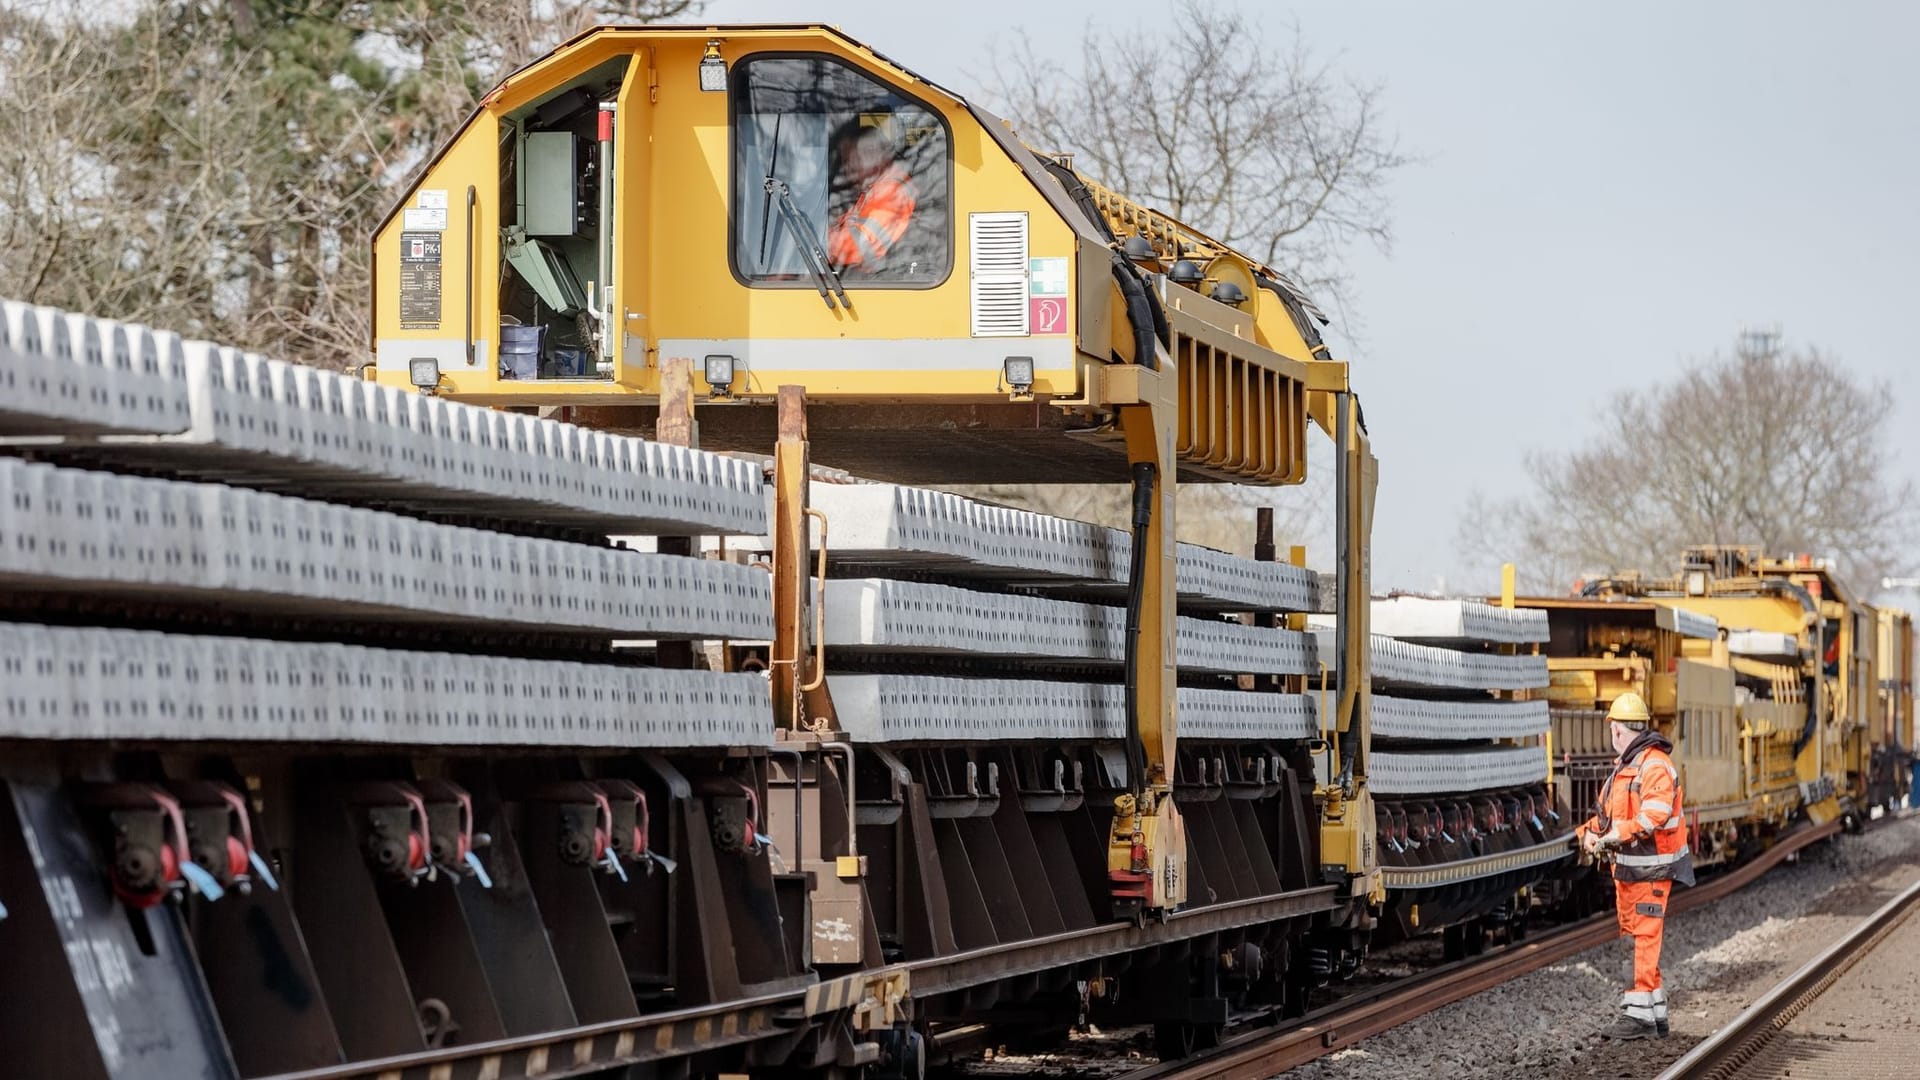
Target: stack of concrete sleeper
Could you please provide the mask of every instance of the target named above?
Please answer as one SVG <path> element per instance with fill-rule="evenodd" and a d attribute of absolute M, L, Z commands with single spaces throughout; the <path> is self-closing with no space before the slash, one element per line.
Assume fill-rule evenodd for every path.
<path fill-rule="evenodd" d="M 437 514 L 482 515 L 609 534 L 764 533 L 767 514 L 761 469 L 752 462 L 582 428 L 536 417 L 481 408 L 205 343 L 7 302 L 3 311 L 9 330 L 0 347 L 0 435 L 72 435 L 78 423 L 95 437 L 45 451 L 79 459 L 252 486 L 289 489 L 309 497 L 380 503 Z M 123 341 L 131 370 L 91 363 L 70 344 L 75 339 Z M 156 402 L 136 413 L 88 410 L 82 402 L 98 390 L 111 401 Z M 153 356 L 151 373 L 131 358 Z M 57 331 L 80 323 L 87 329 L 79 335 Z"/>
<path fill-rule="evenodd" d="M 614 639 L 765 637 L 771 630 L 765 574 L 734 565 L 613 548 L 608 535 L 765 534 L 767 505 L 757 464 L 470 406 L 132 326 L 0 302 L 0 435 L 59 465 L 0 458 L 0 586 L 16 597 L 85 597 L 83 625 L 44 626 L 27 613 L 0 625 L 0 738 L 263 740 L 446 746 L 730 747 L 765 740 L 772 712 L 763 676 L 653 668 L 603 650 Z M 500 628 L 583 635 L 590 662 L 503 655 L 521 638 Z M 358 626 L 407 626 L 387 641 L 465 641 L 484 629 L 483 649 L 371 646 Z M 206 630 L 206 611 L 258 615 L 265 630 Z"/>
<path fill-rule="evenodd" d="M 1549 680 L 1544 656 L 1484 651 L 1493 646 L 1525 646 L 1546 641 L 1549 630 L 1544 611 L 1501 608 L 1475 601 L 1396 597 L 1371 604 L 1373 680 L 1371 732 L 1386 744 L 1373 752 L 1369 784 L 1378 795 L 1475 791 L 1540 782 L 1546 775 L 1545 750 L 1531 743 L 1550 726 L 1546 699 L 1515 700 L 1503 692 L 1545 689 Z M 1335 643 L 1331 628 L 1317 631 L 1322 661 L 1330 661 Z"/>

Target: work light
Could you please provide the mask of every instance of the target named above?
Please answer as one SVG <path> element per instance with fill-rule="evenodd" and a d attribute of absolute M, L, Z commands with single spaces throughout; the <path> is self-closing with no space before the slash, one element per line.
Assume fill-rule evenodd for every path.
<path fill-rule="evenodd" d="M 1003 378 L 1008 389 L 1015 394 L 1021 395 L 1030 394 L 1034 381 L 1034 362 L 1031 356 L 1010 356 L 1005 358 L 1003 366 Z"/>
<path fill-rule="evenodd" d="M 441 378 L 438 360 L 432 357 L 417 357 L 409 360 L 410 382 L 424 394 L 431 394 Z"/>
<path fill-rule="evenodd" d="M 706 355 L 703 360 L 704 374 L 712 393 L 722 396 L 728 395 L 735 374 L 736 361 L 732 355 Z"/>
<path fill-rule="evenodd" d="M 719 42 L 711 39 L 707 44 L 704 55 L 699 65 L 699 87 L 704 92 L 722 92 L 726 89 L 727 77 L 727 69 L 726 64 L 719 51 Z"/>

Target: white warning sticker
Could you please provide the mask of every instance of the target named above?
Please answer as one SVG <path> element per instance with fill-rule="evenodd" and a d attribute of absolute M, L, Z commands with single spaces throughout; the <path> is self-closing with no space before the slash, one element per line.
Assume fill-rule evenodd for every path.
<path fill-rule="evenodd" d="M 406 208 L 403 213 L 403 231 L 421 231 L 444 232 L 447 224 L 447 210 L 443 208 Z"/>

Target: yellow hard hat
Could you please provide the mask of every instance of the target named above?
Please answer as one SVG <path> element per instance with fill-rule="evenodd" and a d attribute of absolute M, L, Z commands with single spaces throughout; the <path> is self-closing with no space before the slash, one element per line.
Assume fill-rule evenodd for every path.
<path fill-rule="evenodd" d="M 1645 727 L 1650 721 L 1650 713 L 1646 704 L 1642 697 L 1636 693 L 1629 691 L 1621 694 L 1611 704 L 1606 715 L 1609 721 L 1636 728 Z"/>

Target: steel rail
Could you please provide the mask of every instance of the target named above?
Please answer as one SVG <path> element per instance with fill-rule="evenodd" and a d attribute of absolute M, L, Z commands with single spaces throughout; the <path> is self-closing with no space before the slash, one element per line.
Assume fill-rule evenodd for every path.
<path fill-rule="evenodd" d="M 1127 923 L 1107 923 L 1048 936 L 905 963 L 914 996 L 927 996 L 992 981 L 1034 973 L 1209 934 L 1314 914 L 1337 907 L 1339 898 L 1333 885 L 1314 887 L 1172 912 L 1164 921 L 1149 921 L 1139 926 Z"/>
<path fill-rule="evenodd" d="M 1381 867 L 1384 883 L 1390 891 L 1440 887 L 1514 871 L 1529 869 L 1576 855 L 1574 836 L 1567 835 L 1524 848 L 1437 864 Z"/>
<path fill-rule="evenodd" d="M 688 1054 L 700 1050 L 790 1034 L 810 1013 L 804 1002 L 813 997 L 858 996 L 864 984 L 894 969 L 878 969 L 797 990 L 466 1046 L 287 1073 L 278 1080 L 509 1080 L 516 1077 L 558 1078 Z M 1616 932 L 1610 918 L 1585 921 L 1483 960 L 1462 961 L 1401 983 L 1366 992 L 1301 1018 L 1301 1026 L 1275 1035 L 1262 1031 L 1237 1038 L 1204 1056 L 1130 1072 L 1125 1080 L 1226 1076 L 1255 1080 L 1316 1058 L 1475 991 L 1448 989 L 1491 962 L 1527 958 L 1530 967 L 1503 967 L 1482 989 L 1611 939 Z M 1175 913 L 1163 924 L 1109 924 L 1032 941 L 907 963 L 913 992 L 939 992 L 1272 919 L 1294 917 L 1327 907 L 1334 890 L 1321 887 Z M 1752 864 L 1678 897 L 1673 909 L 1681 911 L 1732 892 L 1800 848 L 1840 831 L 1838 821 L 1789 835 Z M 1295 1047 L 1292 1057 L 1272 1055 L 1287 1064 L 1229 1069 L 1229 1054 L 1258 1063 L 1257 1049 L 1277 1043 Z"/>
<path fill-rule="evenodd" d="M 815 999 L 854 1004 L 874 981 L 904 970 L 911 993 L 926 996 L 1264 922 L 1307 916 L 1336 906 L 1336 889 L 1322 886 L 1176 912 L 1164 922 L 1102 924 L 1081 930 L 890 966 L 771 994 L 465 1046 L 286 1073 L 275 1080 L 504 1080 L 537 1076 L 548 1080 L 674 1057 L 723 1046 L 785 1036 L 823 1009 L 806 1006 Z"/>
<path fill-rule="evenodd" d="M 1862 923 L 1767 992 L 1725 1026 L 1700 1043 L 1665 1072 L 1659 1080 L 1723 1080 L 1739 1075 L 1746 1065 L 1797 1016 L 1920 907 L 1920 882 L 1916 882 L 1870 915 Z"/>
<path fill-rule="evenodd" d="M 1336 1052 L 1421 1015 L 1613 940 L 1620 934 L 1612 912 L 1593 916 L 1525 943 L 1479 958 L 1461 961 L 1305 1014 L 1280 1032 L 1256 1031 L 1230 1040 L 1203 1054 L 1126 1074 L 1124 1080 L 1262 1080 Z M 1677 914 L 1729 896 L 1806 846 L 1840 833 L 1843 824 L 1837 820 L 1791 833 L 1745 866 L 1676 895 L 1670 909 Z"/>

